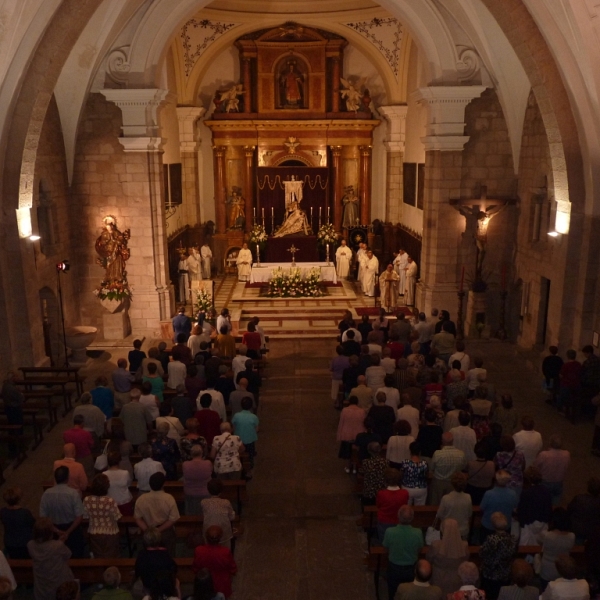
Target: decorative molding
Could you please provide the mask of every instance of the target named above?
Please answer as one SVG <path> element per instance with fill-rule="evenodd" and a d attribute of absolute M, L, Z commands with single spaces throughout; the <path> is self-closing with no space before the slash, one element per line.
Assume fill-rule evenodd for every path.
<path fill-rule="evenodd" d="M 184 54 L 184 68 L 186 77 L 189 77 L 195 65 L 202 55 L 215 40 L 231 29 L 240 25 L 239 23 L 227 23 L 205 19 L 198 20 L 192 17 L 181 29 L 180 36 Z"/>
<path fill-rule="evenodd" d="M 127 153 L 155 153 L 163 151 L 162 145 L 164 141 L 161 137 L 119 137 L 119 142 Z"/>
<path fill-rule="evenodd" d="M 178 119 L 179 129 L 180 151 L 184 153 L 187 152 L 193 153 L 198 150 L 200 139 L 200 135 L 198 131 L 197 122 L 205 113 L 206 109 L 202 107 L 186 106 L 178 106 L 176 109 Z"/>
<path fill-rule="evenodd" d="M 119 85 L 127 84 L 130 69 L 129 56 L 130 46 L 124 46 L 112 50 L 108 57 L 107 61 L 106 72 L 110 80 Z"/>
<path fill-rule="evenodd" d="M 397 79 L 399 73 L 400 51 L 403 32 L 402 24 L 394 17 L 387 18 L 374 18 L 369 21 L 355 22 L 345 23 L 346 26 L 354 30 L 376 47 L 390 67 Z"/>
<path fill-rule="evenodd" d="M 388 134 L 384 143 L 388 152 L 397 152 L 404 153 L 405 149 L 406 125 L 406 118 L 408 109 L 408 105 L 393 105 L 389 106 L 382 106 L 378 108 L 378 112 L 384 117 L 388 125 Z"/>
<path fill-rule="evenodd" d="M 460 81 L 468 81 L 475 78 L 481 71 L 481 60 L 476 50 L 468 47 L 463 47 L 461 50 L 459 47 L 459 60 L 456 65 L 458 73 L 458 77 Z"/>

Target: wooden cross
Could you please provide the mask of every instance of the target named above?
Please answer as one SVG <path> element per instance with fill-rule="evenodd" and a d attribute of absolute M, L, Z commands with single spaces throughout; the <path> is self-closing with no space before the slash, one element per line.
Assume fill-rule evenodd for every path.
<path fill-rule="evenodd" d="M 292 246 L 286 251 L 291 252 L 292 256 L 292 267 L 296 266 L 295 259 L 295 253 L 299 251 L 299 249 L 297 249 L 292 243 Z"/>

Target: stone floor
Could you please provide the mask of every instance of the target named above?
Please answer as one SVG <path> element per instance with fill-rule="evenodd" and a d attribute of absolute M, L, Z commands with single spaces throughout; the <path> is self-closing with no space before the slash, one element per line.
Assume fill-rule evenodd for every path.
<path fill-rule="evenodd" d="M 234 585 L 234 600 L 329 599 L 374 599 L 373 579 L 363 566 L 365 538 L 354 522 L 360 511 L 359 501 L 352 493 L 354 479 L 344 473 L 342 463 L 337 457 L 336 429 L 339 414 L 332 407 L 329 395 L 328 362 L 334 351 L 335 338 L 292 338 L 272 340 L 259 414 L 261 422 L 255 476 L 248 487 L 249 501 L 243 514 L 244 532 L 235 551 L 239 569 Z M 521 352 L 513 345 L 496 341 L 468 341 L 467 352 L 484 356 L 489 378 L 499 393 L 512 393 L 519 412 L 532 414 L 545 440 L 554 432 L 560 432 L 573 456 L 573 465 L 567 481 L 565 499 L 584 490 L 587 477 L 600 474 L 600 460 L 589 453 L 592 430 L 590 421 L 573 425 L 544 403 L 538 366 L 539 356 Z M 18 469 L 6 471 L 7 485 L 20 485 L 25 493 L 24 504 L 36 514 L 42 490 L 39 482 L 50 477 L 53 460 L 61 454 L 61 433 L 68 425 L 65 418 Z M 99 356 L 87 362 L 88 385 L 98 373 L 109 373 L 114 367 L 117 359 L 127 354 L 130 346 L 126 342 L 103 349 Z M 217 293 L 217 300 L 226 301 L 235 287 L 225 281 Z M 311 309 L 307 306 L 304 317 L 309 318 Z M 145 348 L 154 342 L 146 339 Z"/>

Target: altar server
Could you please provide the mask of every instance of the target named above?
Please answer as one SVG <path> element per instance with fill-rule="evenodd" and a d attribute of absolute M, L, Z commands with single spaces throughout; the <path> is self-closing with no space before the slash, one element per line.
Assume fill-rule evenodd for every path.
<path fill-rule="evenodd" d="M 367 250 L 367 258 L 364 264 L 363 270 L 364 274 L 363 276 L 364 292 L 367 296 L 372 297 L 375 295 L 375 289 L 379 268 L 379 262 L 371 250 Z"/>
<path fill-rule="evenodd" d="M 400 248 L 398 253 L 395 258 L 393 262 L 395 270 L 399 276 L 399 294 L 404 296 L 406 287 L 406 270 L 408 263 L 408 255 L 404 249 Z"/>
<path fill-rule="evenodd" d="M 406 306 L 414 306 L 415 298 L 415 289 L 417 277 L 418 266 L 409 255 L 406 271 L 406 281 L 405 302 Z"/>
<path fill-rule="evenodd" d="M 200 253 L 202 260 L 202 275 L 204 279 L 210 279 L 212 272 L 212 259 L 213 255 L 211 250 L 206 241 L 201 248 Z"/>
<path fill-rule="evenodd" d="M 367 245 L 364 243 L 360 243 L 356 256 L 358 267 L 357 281 L 360 283 L 362 291 L 365 292 L 362 285 L 363 267 L 363 261 L 366 257 L 366 253 Z"/>
<path fill-rule="evenodd" d="M 398 288 L 400 277 L 394 269 L 392 264 L 389 264 L 386 269 L 379 278 L 381 301 L 381 305 L 389 313 L 397 307 L 398 295 Z"/>
<path fill-rule="evenodd" d="M 247 243 L 244 243 L 242 249 L 240 250 L 236 260 L 238 271 L 238 281 L 249 281 L 250 277 L 252 261 L 252 256 L 251 252 L 248 248 Z"/>
<path fill-rule="evenodd" d="M 341 244 L 336 251 L 336 272 L 338 279 L 347 279 L 349 274 L 352 257 L 352 252 L 350 248 L 346 245 L 346 240 L 342 239 Z"/>
<path fill-rule="evenodd" d="M 190 292 L 189 280 L 188 265 L 188 259 L 187 255 L 182 253 L 180 256 L 180 260 L 178 264 L 178 271 L 179 293 L 179 302 L 186 303 L 188 296 Z"/>
<path fill-rule="evenodd" d="M 188 257 L 187 261 L 189 273 L 189 276 L 192 287 L 197 288 L 196 282 L 202 279 L 202 275 L 201 271 L 202 265 L 202 259 L 197 247 L 193 247 Z"/>

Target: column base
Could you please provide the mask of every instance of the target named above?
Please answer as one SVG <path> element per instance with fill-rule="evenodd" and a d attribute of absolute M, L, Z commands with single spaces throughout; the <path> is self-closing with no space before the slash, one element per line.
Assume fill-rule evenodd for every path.
<path fill-rule="evenodd" d="M 486 293 L 469 291 L 467 299 L 467 306 L 464 329 L 466 337 L 489 337 L 489 325 L 486 321 Z"/>
<path fill-rule="evenodd" d="M 103 320 L 103 335 L 105 340 L 118 340 L 126 338 L 131 333 L 129 317 L 128 318 L 128 313 L 125 309 L 124 311 L 108 314 L 104 313 L 102 316 Z"/>

